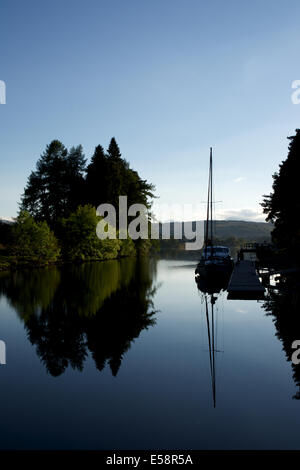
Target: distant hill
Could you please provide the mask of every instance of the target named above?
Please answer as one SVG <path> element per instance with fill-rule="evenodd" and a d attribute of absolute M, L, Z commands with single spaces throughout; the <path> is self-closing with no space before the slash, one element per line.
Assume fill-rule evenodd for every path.
<path fill-rule="evenodd" d="M 213 223 L 215 230 L 214 235 L 216 243 L 228 246 L 233 257 L 236 257 L 238 250 L 247 242 L 256 242 L 260 243 L 265 241 L 270 243 L 271 239 L 270 233 L 271 233 L 273 227 L 271 223 L 257 222 L 251 222 L 231 220 L 218 220 Z M 199 260 L 199 250 L 185 250 L 185 246 L 184 239 L 172 239 L 174 232 L 174 227 L 178 230 L 183 223 L 181 222 L 172 222 L 170 225 L 170 239 L 160 240 L 160 247 L 159 252 L 161 256 L 166 257 L 195 260 Z M 159 232 L 161 237 L 163 227 L 170 224 L 160 224 Z M 196 226 L 196 222 L 192 222 L 193 231 L 195 231 Z M 203 231 L 204 229 L 206 223 L 203 223 Z"/>
<path fill-rule="evenodd" d="M 257 222 L 229 220 L 218 220 L 213 222 L 214 228 L 214 234 L 216 238 L 221 239 L 226 239 L 230 237 L 241 238 L 248 241 L 262 242 L 263 241 L 270 241 L 271 237 L 270 234 L 273 228 L 273 224 L 262 222 Z M 174 226 L 178 229 L 184 222 L 170 222 L 170 233 L 172 238 L 174 234 Z M 162 232 L 162 227 L 169 225 L 168 223 L 160 224 L 160 237 Z M 193 220 L 192 225 L 194 231 L 196 227 L 196 222 Z"/>
<path fill-rule="evenodd" d="M 262 222 L 256 222 L 228 220 L 222 221 L 215 221 L 216 231 L 216 236 L 219 238 L 227 238 L 233 236 L 237 238 L 242 238 L 250 241 L 251 240 L 259 242 L 265 240 L 270 242 L 271 235 L 270 235 L 273 228 L 273 224 Z"/>
<path fill-rule="evenodd" d="M 12 220 L 0 218 L 0 224 L 13 224 L 14 222 Z"/>

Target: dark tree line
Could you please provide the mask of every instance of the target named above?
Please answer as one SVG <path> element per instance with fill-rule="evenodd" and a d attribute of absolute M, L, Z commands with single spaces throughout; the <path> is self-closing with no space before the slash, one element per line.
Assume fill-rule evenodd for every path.
<path fill-rule="evenodd" d="M 300 163 L 300 129 L 296 129 L 296 135 L 287 138 L 290 140 L 287 158 L 279 166 L 279 171 L 273 175 L 273 190 L 270 195 L 265 195 L 262 205 L 264 211 L 267 215 L 267 221 L 274 222 L 274 229 L 272 233 L 272 239 L 279 249 L 286 253 L 291 257 L 299 261 L 300 237 L 300 220 L 299 216 L 300 208 L 299 181 Z"/>
<path fill-rule="evenodd" d="M 46 222 L 52 225 L 60 218 L 68 216 L 79 205 L 84 189 L 84 174 L 86 163 L 81 146 L 73 147 L 68 151 L 64 145 L 57 140 L 53 140 L 46 148 L 45 152 L 41 156 L 36 165 L 36 170 L 31 172 L 22 198 L 21 209 L 26 210 L 37 220 Z"/>
<path fill-rule="evenodd" d="M 111 203 L 118 209 L 119 195 L 128 195 L 128 204 L 141 203 L 150 209 L 154 186 L 141 178 L 137 172 L 130 168 L 129 163 L 122 157 L 117 141 L 113 137 L 106 152 L 100 144 L 96 148 L 88 166 L 81 145 L 73 147 L 68 151 L 60 141 L 54 140 L 48 145 L 38 161 L 35 169 L 30 175 L 22 197 L 21 209 L 28 211 L 37 221 L 46 221 L 51 227 L 55 228 L 59 219 L 69 216 L 80 205 L 90 204 L 95 207 L 103 203 Z"/>
<path fill-rule="evenodd" d="M 113 259 L 138 254 L 148 254 L 152 243 L 147 239 L 139 239 L 134 242 L 129 238 L 100 240 L 95 231 L 101 217 L 96 214 L 96 208 L 103 203 L 111 203 L 116 210 L 118 228 L 119 196 L 127 196 L 128 207 L 133 204 L 143 204 L 147 208 L 149 219 L 152 202 L 154 186 L 141 178 L 137 172 L 130 168 L 129 163 L 122 157 L 117 141 L 113 137 L 106 152 L 100 144 L 96 148 L 88 165 L 81 145 L 67 149 L 59 140 L 53 140 L 47 147 L 37 162 L 35 170 L 30 173 L 20 204 L 20 212 L 8 235 L 0 226 L 0 250 L 3 243 L 7 260 L 1 258 L 0 267 L 6 269 L 10 266 L 31 265 L 44 265 L 61 260 L 78 261 Z"/>

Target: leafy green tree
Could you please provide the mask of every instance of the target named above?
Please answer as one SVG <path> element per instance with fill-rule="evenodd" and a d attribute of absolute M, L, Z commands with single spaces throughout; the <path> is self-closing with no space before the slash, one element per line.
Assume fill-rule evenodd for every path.
<path fill-rule="evenodd" d="M 119 255 L 120 257 L 135 256 L 136 254 L 136 250 L 135 245 L 132 239 L 128 237 L 129 238 L 120 240 L 120 248 Z"/>
<path fill-rule="evenodd" d="M 53 140 L 46 148 L 45 152 L 41 156 L 36 165 L 36 170 L 30 174 L 21 202 L 21 209 L 26 210 L 37 220 L 44 220 L 53 226 L 60 217 L 66 217 L 78 206 L 80 190 L 83 186 L 83 173 L 85 169 L 85 160 L 81 146 L 73 148 L 68 152 L 65 146 L 59 140 Z"/>
<path fill-rule="evenodd" d="M 152 202 L 154 186 L 145 180 L 142 180 L 137 172 L 130 168 L 129 164 L 122 156 L 118 145 L 114 137 L 110 141 L 106 154 L 101 146 L 96 147 L 95 151 L 90 164 L 87 170 L 87 178 L 86 178 L 88 201 L 96 207 L 102 203 L 110 203 L 115 207 L 118 222 L 119 196 L 127 196 L 127 201 L 128 207 L 134 204 L 142 204 L 147 207 L 149 219 L 151 218 L 150 210 Z M 136 252 L 140 255 L 145 255 L 149 253 L 151 246 L 148 240 L 137 240 L 134 242 L 127 240 L 122 240 L 119 256 L 126 256 L 134 255 Z M 130 216 L 128 222 L 130 222 Z"/>
<path fill-rule="evenodd" d="M 300 209 L 299 187 L 300 159 L 300 129 L 296 129 L 296 135 L 287 138 L 290 140 L 287 159 L 283 161 L 279 166 L 279 171 L 273 175 L 273 190 L 269 195 L 265 195 L 262 204 L 264 212 L 267 216 L 266 220 L 274 223 L 274 229 L 272 233 L 272 239 L 279 248 L 287 251 L 299 260 L 300 240 L 300 220 L 298 216 Z"/>
<path fill-rule="evenodd" d="M 69 217 L 62 220 L 62 231 L 63 253 L 66 258 L 73 261 L 100 260 L 117 258 L 121 243 L 119 239 L 107 239 L 101 240 L 97 237 L 96 230 L 97 225 L 101 218 L 96 215 L 96 209 L 90 205 L 85 205 L 83 206 L 79 206 Z"/>
<path fill-rule="evenodd" d="M 13 224 L 11 223 L 5 222 L 0 220 L 0 245 L 4 245 L 4 246 L 8 245 L 11 241 L 12 235 L 12 230 Z"/>
<path fill-rule="evenodd" d="M 138 239 L 135 241 L 135 245 L 136 249 L 138 255 L 143 257 L 144 256 L 148 256 L 152 246 L 151 241 L 152 240 L 146 239 Z"/>
<path fill-rule="evenodd" d="M 148 244 L 143 241 L 134 242 L 127 240 L 118 242 L 108 239 L 101 242 L 97 239 L 95 233 L 96 217 L 95 208 L 102 203 L 111 203 L 116 209 L 118 222 L 119 196 L 127 195 L 128 207 L 134 204 L 142 204 L 148 208 L 149 221 L 152 202 L 154 186 L 141 178 L 137 172 L 130 168 L 129 164 L 122 156 L 117 142 L 113 136 L 106 152 L 100 144 L 96 147 L 90 163 L 86 169 L 86 162 L 81 145 L 73 147 L 68 151 L 60 141 L 54 140 L 48 145 L 38 161 L 35 170 L 30 175 L 21 202 L 21 210 L 26 210 L 38 221 L 46 221 L 55 231 L 56 236 L 62 241 L 64 255 L 71 259 L 104 259 L 116 257 L 115 250 L 119 250 L 119 256 L 128 256 L 137 252 L 145 254 L 149 249 Z M 89 209 L 83 207 L 87 204 L 91 205 Z M 78 228 L 82 229 L 81 235 Z M 83 240 L 85 234 L 87 238 Z"/>
<path fill-rule="evenodd" d="M 13 227 L 13 244 L 12 251 L 17 263 L 26 264 L 45 265 L 55 261 L 59 258 L 60 250 L 57 240 L 46 222 L 36 222 L 32 216 L 27 211 L 21 211 Z"/>

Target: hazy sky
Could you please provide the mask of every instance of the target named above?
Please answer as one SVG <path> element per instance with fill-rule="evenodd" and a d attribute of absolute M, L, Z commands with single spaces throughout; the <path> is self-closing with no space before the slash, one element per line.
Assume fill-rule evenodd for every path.
<path fill-rule="evenodd" d="M 291 104 L 292 81 L 300 79 L 300 30 L 299 26 L 300 4 L 298 0 L 205 1 L 199 0 L 64 0 L 26 1 L 0 0 L 0 80 L 5 80 L 7 88 L 6 105 L 0 105 L 0 136 L 1 186 L 0 217 L 16 216 L 17 204 L 29 174 L 46 145 L 53 139 L 60 139 L 67 147 L 82 144 L 86 155 L 89 159 L 96 145 L 108 146 L 111 137 L 115 135 L 123 155 L 142 176 L 156 185 L 160 203 L 198 203 L 205 200 L 210 145 L 214 150 L 215 182 L 215 198 L 223 202 L 215 206 L 218 217 L 262 220 L 260 206 L 262 194 L 270 192 L 273 174 L 287 154 L 288 137 L 300 124 L 300 105 Z"/>

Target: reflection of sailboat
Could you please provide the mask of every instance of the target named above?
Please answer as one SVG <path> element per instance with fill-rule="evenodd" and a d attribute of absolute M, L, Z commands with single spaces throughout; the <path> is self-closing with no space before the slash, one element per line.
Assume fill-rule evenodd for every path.
<path fill-rule="evenodd" d="M 223 273 L 231 273 L 233 268 L 233 261 L 231 257 L 229 248 L 225 246 L 217 246 L 213 244 L 213 203 L 212 199 L 213 195 L 212 158 L 212 148 L 210 148 L 209 180 L 208 185 L 207 212 L 205 231 L 204 244 L 200 261 L 199 262 L 195 271 L 196 277 L 201 276 L 210 276 L 223 275 Z"/>
<path fill-rule="evenodd" d="M 216 370 L 215 353 L 220 352 L 217 348 L 215 309 L 215 304 L 218 298 L 217 294 L 226 289 L 230 274 L 225 278 L 217 277 L 217 282 L 206 278 L 196 278 L 197 287 L 202 293 L 204 300 L 205 310 L 205 314 L 207 329 L 209 352 L 209 359 L 211 379 L 213 402 L 214 409 L 216 406 Z"/>
<path fill-rule="evenodd" d="M 214 311 L 214 304 L 216 299 L 212 293 L 211 298 L 211 323 L 209 316 L 208 299 L 206 294 L 205 299 L 206 319 L 207 323 L 208 341 L 209 347 L 210 369 L 211 374 L 212 388 L 213 399 L 214 409 L 216 406 L 216 388 L 215 365 L 215 334 Z"/>
<path fill-rule="evenodd" d="M 218 273 L 213 276 L 196 276 L 195 279 L 198 289 L 202 292 L 206 294 L 213 294 L 218 293 L 222 290 L 226 290 L 230 279 L 231 273 L 230 271 L 225 271 L 222 273 Z"/>

